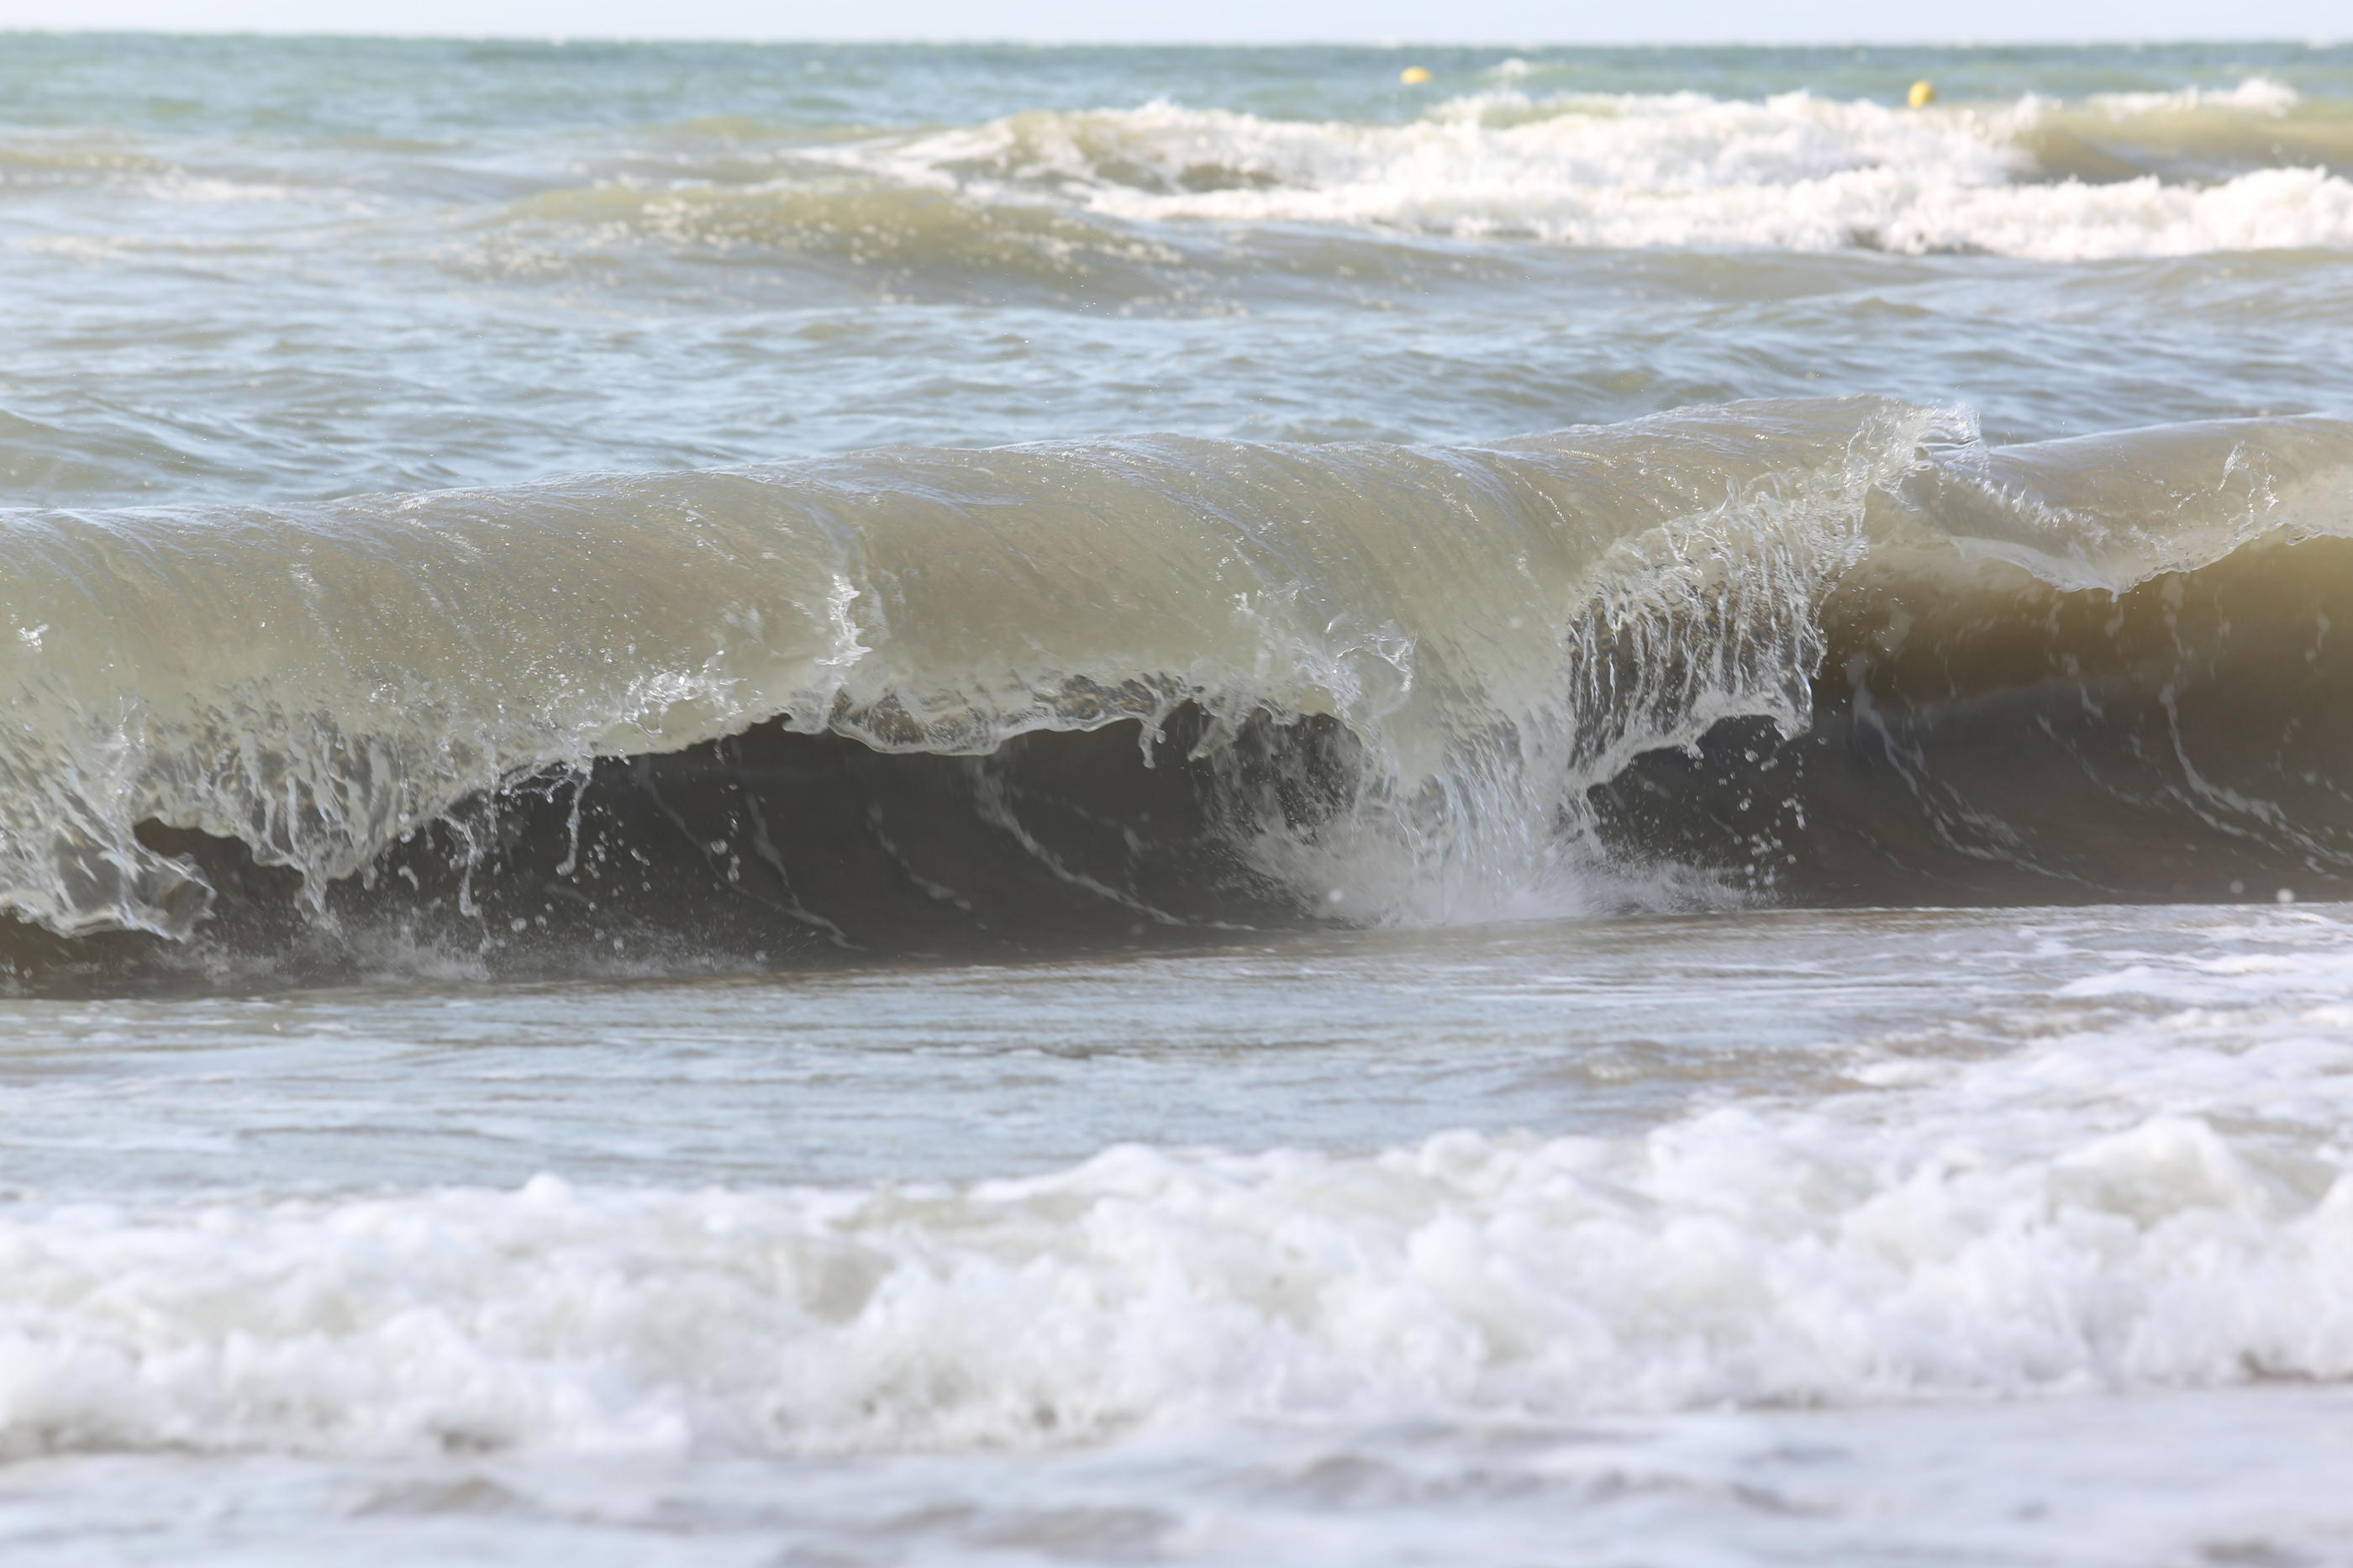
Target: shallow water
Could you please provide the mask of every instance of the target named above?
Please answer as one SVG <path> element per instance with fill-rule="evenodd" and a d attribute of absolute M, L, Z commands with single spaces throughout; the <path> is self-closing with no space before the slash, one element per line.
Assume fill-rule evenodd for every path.
<path fill-rule="evenodd" d="M 15 1561 L 890 1563 L 994 1561 L 2211 1563 L 2339 1561 L 2353 1430 L 2353 52 L 2280 45 L 2131 49 L 1466 51 L 753 47 L 8 37 L 0 40 L 0 1542 Z"/>
<path fill-rule="evenodd" d="M 454 1551 L 490 1561 L 967 1561 L 1000 1555 L 1381 1562 L 1502 1550 L 1566 1562 L 1980 1553 L 2089 1563 L 2333 1552 L 2353 1340 L 2339 1302 L 2353 1258 L 2343 1139 L 2353 1067 L 2346 909 L 2307 907 L 1772 914 L 1298 939 L 1166 956 L 770 981 L 378 989 L 185 1003 L 21 1004 L 0 1057 L 7 1095 L 4 1387 L 17 1451 L 0 1531 L 59 1561 L 417 1560 Z"/>

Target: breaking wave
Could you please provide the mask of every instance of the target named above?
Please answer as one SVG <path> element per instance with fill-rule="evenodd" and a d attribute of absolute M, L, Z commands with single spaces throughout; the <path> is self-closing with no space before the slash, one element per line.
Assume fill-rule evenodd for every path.
<path fill-rule="evenodd" d="M 2099 96 L 2073 105 L 2042 100 L 1915 110 L 1794 92 L 1751 101 L 1694 94 L 1531 97 L 1509 87 L 1453 100 L 1407 124 L 1293 121 L 1160 103 L 1130 110 L 1023 112 L 984 125 L 839 149 L 834 157 L 911 188 L 950 188 L 989 200 L 1047 199 L 1109 217 L 1250 224 L 1321 222 L 1468 237 L 1520 237 L 1582 247 L 1756 247 L 1820 251 L 1858 246 L 1899 252 L 1977 251 L 2056 261 L 2235 250 L 2353 247 L 2353 119 L 2338 102 L 2302 103 L 2289 89 L 2258 79 L 2231 91 Z"/>
<path fill-rule="evenodd" d="M 711 1456 L 1047 1447 L 1171 1427 L 1232 1436 L 1254 1455 L 1269 1426 L 1572 1420 L 1642 1412 L 1987 1400 L 2353 1377 L 2353 1183 L 2340 1144 L 2353 1097 L 2353 967 L 2341 910 L 2251 912 L 2175 928 L 2105 914 L 2031 922 L 2021 946 L 2070 951 L 2063 985 L 2017 990 L 1978 969 L 1986 1006 L 1883 1024 L 1846 1043 L 1810 1033 L 1805 1070 L 1600 1136 L 1462 1131 L 1357 1151 L 1113 1146 L 1079 1163 L 993 1179 L 691 1187 L 570 1183 L 549 1174 L 507 1187 L 0 1195 L 0 1453 L 252 1451 L 377 1457 L 523 1451 Z M 1844 981 L 1802 962 L 1744 973 L 1791 997 Z M 1942 947 L 1955 927 L 1905 937 Z"/>
<path fill-rule="evenodd" d="M 0 888 L 19 976 L 101 976 L 264 954 L 279 973 L 343 973 L 371 942 L 521 971 L 603 963 L 756 965 L 816 955 L 1045 946 L 1306 921 L 1415 922 L 1739 899 L 1891 904 L 2271 896 L 2345 890 L 2353 864 L 2346 697 L 2353 653 L 2334 625 L 2353 607 L 2353 425 L 2316 416 L 2187 426 L 1989 449 L 1962 412 L 1850 398 L 1725 405 L 1472 447 L 1292 447 L 1156 437 L 972 451 L 905 448 L 775 467 L 560 481 L 292 507 L 6 513 L 0 606 Z"/>
<path fill-rule="evenodd" d="M 1654 247 L 1985 253 L 2056 262 L 2234 251 L 2353 248 L 2353 108 L 2257 78 L 2234 88 L 1904 108 L 1799 90 L 1748 100 L 1694 92 L 1535 94 L 1510 76 L 1406 121 L 1285 119 L 1161 100 L 1128 107 L 1024 110 L 984 122 L 912 132 L 697 124 L 641 129 L 646 145 L 583 153 L 527 180 L 434 163 L 404 167 L 386 189 L 335 187 L 291 167 L 260 178 L 247 153 L 193 145 L 132 152 L 114 135 L 18 132 L 0 142 L 0 189 L 28 195 L 96 184 L 162 203 L 276 204 L 283 220 L 381 223 L 388 193 L 432 197 L 432 243 L 448 266 L 507 274 L 608 267 L 616 242 L 701 258 L 787 258 L 821 275 L 830 266 L 911 282 L 1166 293 L 1169 270 L 1216 269 L 1229 232 L 1266 237 L 1289 226 L 1606 248 Z"/>
<path fill-rule="evenodd" d="M 2343 1301 L 2353 1276 L 2353 1180 L 2306 1193 L 2197 1118 L 2159 1118 L 2037 1156 L 1976 1161 L 1951 1144 L 1926 1157 L 1864 1124 L 1720 1111 L 1622 1142 L 1451 1134 L 1365 1157 L 1282 1151 L 1249 1157 L 1122 1147 L 1051 1175 L 954 1186 L 685 1191 L 580 1188 L 545 1175 L 515 1191 L 457 1189 L 264 1204 L 11 1205 L 0 1225 L 0 1452 L 268 1449 L 369 1455 L 530 1448 L 615 1453 L 830 1453 L 1067 1443 L 1187 1420 L 1422 1419 L 2137 1390 L 2353 1374 Z"/>

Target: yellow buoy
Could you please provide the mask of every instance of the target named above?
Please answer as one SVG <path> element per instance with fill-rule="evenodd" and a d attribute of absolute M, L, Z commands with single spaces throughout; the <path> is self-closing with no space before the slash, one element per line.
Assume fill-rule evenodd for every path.
<path fill-rule="evenodd" d="M 1400 70 L 1399 80 L 1403 85 L 1413 86 L 1428 83 L 1431 79 L 1432 74 L 1428 68 L 1419 66 L 1412 66 Z"/>
<path fill-rule="evenodd" d="M 1908 97 L 1909 106 L 1915 110 L 1923 108 L 1934 102 L 1936 97 L 1936 89 L 1932 82 L 1925 79 L 1915 81 L 1910 88 Z"/>

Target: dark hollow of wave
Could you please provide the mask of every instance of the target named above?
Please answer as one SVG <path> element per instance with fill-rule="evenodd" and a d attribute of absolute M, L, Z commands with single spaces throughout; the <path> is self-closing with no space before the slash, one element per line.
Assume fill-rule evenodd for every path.
<path fill-rule="evenodd" d="M 146 824 L 151 846 L 194 860 L 219 896 L 193 942 L 120 932 L 67 940 L 20 921 L 0 932 L 11 984 L 43 993 L 274 987 L 424 972 L 505 977 L 740 972 L 892 961 L 1014 959 L 1208 942 L 1333 922 L 1322 890 L 1276 879 L 1246 847 L 1267 833 L 1310 839 L 1352 810 L 1361 763 L 1356 739 L 1334 721 L 1259 715 L 1226 744 L 1204 749 L 1205 716 L 1186 708 L 1147 746 L 1133 720 L 1092 731 L 1025 734 L 985 757 L 881 753 L 843 736 L 791 733 L 775 724 L 675 753 L 604 760 L 589 774 L 543 775 L 457 810 L 310 905 L 293 872 L 256 864 L 241 844 Z M 1651 752 L 1615 777 L 1564 798 L 1556 829 L 1623 889 L 1651 868 L 1697 871 L 1657 883 L 1762 904 L 1846 908 L 2353 897 L 2353 640 L 2336 635 L 2328 609 L 2353 604 L 2353 542 L 2255 544 L 2203 571 L 2164 575 L 2126 593 L 1939 594 L 1850 586 L 1832 597 L 1810 726 L 1787 737 L 1759 721 L 1720 722 L 1694 749 Z"/>

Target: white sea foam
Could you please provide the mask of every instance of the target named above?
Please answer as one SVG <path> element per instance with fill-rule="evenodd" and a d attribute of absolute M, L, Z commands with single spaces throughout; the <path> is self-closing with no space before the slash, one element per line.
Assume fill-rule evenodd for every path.
<path fill-rule="evenodd" d="M 2089 107 L 2120 120 L 2141 115 L 2201 110 L 2235 111 L 2266 117 L 2282 116 L 2303 101 L 2301 95 L 2285 83 L 2261 77 L 2248 79 L 2229 89 L 2188 88 L 2168 91 L 2095 94 L 2086 100 Z"/>
<path fill-rule="evenodd" d="M 2295 107 L 2293 90 L 2259 78 L 2231 89 L 2094 98 L 2081 110 L 2042 100 L 1918 111 L 1793 92 L 1752 101 L 1698 95 L 1585 95 L 1537 100 L 1506 88 L 1454 100 L 1409 124 L 1286 121 L 1161 102 L 1126 110 L 1031 113 L 840 154 L 899 179 L 1005 196 L 1048 194 L 1102 214 L 1133 219 L 1363 225 L 1466 237 L 1516 237 L 1580 247 L 1688 246 L 1826 250 L 1858 245 L 1907 253 L 1968 249 L 2058 261 L 2217 251 L 2353 246 L 2353 184 L 2319 167 L 2260 168 L 2205 184 L 2149 176 L 2099 184 L 2041 178 L 2031 143 L 2037 129 L 2053 117 L 2092 115 L 2128 140 L 2136 118 L 2172 124 L 2187 114 L 2269 122 Z"/>
<path fill-rule="evenodd" d="M 1983 1052 L 1896 1037 L 1841 1052 L 1846 1090 L 1695 1111 L 1631 1138 L 1447 1134 L 1366 1156 L 1282 1150 L 1250 1156 L 1124 1145 L 1054 1174 L 966 1184 L 699 1191 L 575 1187 L 550 1175 L 516 1190 L 443 1189 L 346 1200 L 169 1200 L 0 1210 L 0 1443 L 16 1452 L 156 1447 L 371 1454 L 474 1447 L 768 1453 L 1052 1443 L 1195 1419 L 1452 1418 L 2007 1396 L 2353 1377 L 2353 1158 L 2337 1137 L 2353 1106 L 2341 925 L 2267 916 L 2186 950 L 2105 963 L 1998 1024 L 2015 1047 Z"/>

